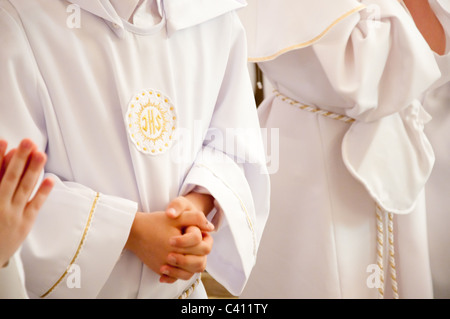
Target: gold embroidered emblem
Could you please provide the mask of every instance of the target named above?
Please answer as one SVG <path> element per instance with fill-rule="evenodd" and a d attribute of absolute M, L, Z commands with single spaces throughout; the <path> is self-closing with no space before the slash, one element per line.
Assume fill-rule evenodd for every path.
<path fill-rule="evenodd" d="M 129 104 L 126 116 L 128 131 L 131 139 L 139 151 L 148 154 L 155 155 L 163 153 L 171 147 L 177 123 L 177 117 L 175 108 L 168 97 L 156 90 L 144 90 L 133 97 Z"/>

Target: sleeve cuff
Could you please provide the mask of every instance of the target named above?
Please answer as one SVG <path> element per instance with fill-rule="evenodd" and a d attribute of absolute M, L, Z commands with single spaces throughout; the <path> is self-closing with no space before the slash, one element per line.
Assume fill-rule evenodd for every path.
<path fill-rule="evenodd" d="M 213 167 L 209 167 L 202 164 L 194 166 L 186 179 L 182 190 L 182 194 L 186 194 L 188 190 L 195 189 L 196 186 L 200 186 L 215 198 L 216 211 L 211 221 L 219 227 L 213 235 L 214 239 L 214 246 L 212 251 L 208 257 L 208 262 L 207 271 L 219 282 L 234 295 L 240 295 L 256 260 L 257 242 L 256 233 L 254 229 L 253 204 L 243 200 L 241 196 L 246 197 L 251 196 L 245 186 L 242 180 L 235 180 L 232 187 L 230 179 L 227 181 L 214 172 L 221 171 L 229 172 L 229 170 L 217 170 Z"/>
<path fill-rule="evenodd" d="M 31 232 L 23 246 L 22 255 L 24 262 L 28 293 L 33 298 L 95 298 L 105 283 L 121 254 L 126 241 L 137 210 L 137 204 L 122 198 L 100 194 L 84 188 L 80 188 L 75 185 L 60 184 L 53 191 L 41 211 Z"/>

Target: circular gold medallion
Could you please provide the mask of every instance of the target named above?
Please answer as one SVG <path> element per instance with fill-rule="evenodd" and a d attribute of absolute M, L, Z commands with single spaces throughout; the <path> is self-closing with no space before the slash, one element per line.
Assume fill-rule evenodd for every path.
<path fill-rule="evenodd" d="M 155 155 L 161 154 L 168 150 L 172 144 L 175 131 L 177 124 L 177 117 L 175 108 L 168 97 L 156 90 L 143 90 L 132 98 L 129 104 L 126 116 L 127 128 L 131 139 L 134 143 L 138 150 L 146 154 Z"/>

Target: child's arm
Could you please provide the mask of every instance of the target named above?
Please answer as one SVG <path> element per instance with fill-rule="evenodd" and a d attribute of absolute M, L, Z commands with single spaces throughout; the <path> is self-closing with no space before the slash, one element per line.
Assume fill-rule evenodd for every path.
<path fill-rule="evenodd" d="M 7 142 L 0 140 L 0 267 L 4 266 L 21 245 L 30 231 L 38 212 L 48 196 L 53 186 L 53 181 L 49 179 L 45 179 L 40 186 L 33 198 L 29 201 L 35 186 L 46 161 L 46 155 L 36 150 L 36 146 L 30 140 L 26 139 L 22 141 L 17 150 L 13 150 L 6 155 Z"/>

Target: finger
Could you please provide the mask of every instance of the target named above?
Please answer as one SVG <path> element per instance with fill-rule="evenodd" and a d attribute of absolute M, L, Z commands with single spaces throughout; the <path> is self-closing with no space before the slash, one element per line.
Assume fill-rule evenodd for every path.
<path fill-rule="evenodd" d="M 166 212 L 166 215 L 170 218 L 175 219 L 179 217 L 181 213 L 181 210 L 179 213 L 175 208 L 169 207 L 171 208 L 167 208 L 165 212 Z"/>
<path fill-rule="evenodd" d="M 16 148 L 12 149 L 11 149 L 5 156 L 3 160 L 3 164 L 0 171 L 0 183 L 3 178 L 5 174 L 7 168 L 17 150 Z"/>
<path fill-rule="evenodd" d="M 172 245 L 174 254 L 175 253 L 188 255 L 192 255 L 203 256 L 207 255 L 211 252 L 213 245 L 213 237 L 209 233 L 205 232 L 201 232 L 201 238 L 200 242 L 196 244 L 193 242 L 190 243 L 193 244 L 189 246 L 187 245 L 183 245 L 185 238 L 182 237 L 177 239 L 181 240 L 181 245 L 178 241 L 179 246 L 175 245 Z M 179 235 L 175 237 L 180 237 Z"/>
<path fill-rule="evenodd" d="M 203 241 L 202 241 L 204 249 L 202 252 L 205 255 L 207 255 L 211 253 L 213 246 L 214 239 L 213 238 L 209 233 L 204 232 L 202 233 L 203 237 Z"/>
<path fill-rule="evenodd" d="M 200 230 L 209 232 L 214 230 L 214 225 L 210 222 L 207 219 L 203 212 L 199 211 L 186 211 L 177 218 L 178 223 L 181 227 L 196 226 L 200 228 Z"/>
<path fill-rule="evenodd" d="M 211 235 L 205 232 L 202 233 L 203 238 L 200 244 L 194 246 L 182 248 L 174 248 L 173 252 L 175 253 L 187 255 L 205 256 L 209 254 L 211 252 L 213 243 L 213 239 Z"/>
<path fill-rule="evenodd" d="M 24 139 L 20 144 L 18 148 L 14 153 L 11 159 L 6 168 L 0 187 L 0 196 L 2 200 L 8 200 L 12 199 L 23 173 L 24 169 L 27 165 L 29 156 L 33 149 L 35 145 L 28 139 Z"/>
<path fill-rule="evenodd" d="M 162 266 L 160 270 L 162 274 L 160 280 L 164 280 L 163 282 L 169 283 L 173 282 L 174 278 L 176 280 L 180 279 L 181 280 L 188 280 L 196 273 L 178 267 L 174 267 L 166 264 Z"/>
<path fill-rule="evenodd" d="M 33 151 L 30 156 L 29 163 L 20 181 L 15 194 L 12 201 L 13 205 L 24 207 L 27 203 L 39 179 L 41 173 L 46 161 L 46 156 L 43 152 Z"/>
<path fill-rule="evenodd" d="M 3 159 L 3 165 L 1 166 L 0 173 L 0 183 L 2 180 L 5 175 L 5 173 L 6 169 L 11 161 L 11 159 L 14 155 L 15 154 L 17 149 L 14 148 L 8 152 Z"/>
<path fill-rule="evenodd" d="M 170 239 L 169 242 L 171 245 L 177 248 L 187 248 L 192 247 L 198 245 L 202 242 L 203 238 L 201 230 L 198 227 L 194 226 L 188 226 L 184 234 L 180 236 L 175 236 Z"/>
<path fill-rule="evenodd" d="M 191 203 L 185 197 L 179 196 L 173 200 L 169 203 L 166 209 L 166 213 L 168 217 L 174 219 L 178 218 L 181 214 L 183 212 L 186 210 L 189 210 L 193 208 Z"/>
<path fill-rule="evenodd" d="M 3 164 L 0 171 L 0 183 L 2 179 L 6 170 L 6 168 L 9 164 L 16 151 L 16 149 L 11 149 L 5 156 L 3 162 Z"/>
<path fill-rule="evenodd" d="M 44 179 L 32 200 L 27 203 L 25 211 L 25 216 L 33 220 L 39 211 L 42 207 L 45 201 L 48 197 L 50 193 L 54 186 L 54 182 L 51 178 L 47 178 L 45 179 Z"/>
<path fill-rule="evenodd" d="M 206 264 L 207 258 L 206 256 L 188 255 L 174 253 L 170 253 L 167 258 L 167 265 L 172 266 L 170 269 L 176 268 L 190 273 L 196 273 L 203 272 L 206 268 Z M 171 273 L 167 274 L 172 277 L 176 277 Z"/>
<path fill-rule="evenodd" d="M 4 140 L 0 140 L 0 167 L 2 166 L 3 160 L 6 152 L 7 146 L 7 142 Z"/>
<path fill-rule="evenodd" d="M 5 162 L 5 155 L 7 148 L 7 142 L 4 140 L 0 140 L 0 183 L 3 175 L 4 167 L 6 167 Z"/>
<path fill-rule="evenodd" d="M 166 275 L 162 275 L 159 280 L 162 284 L 163 283 L 171 284 L 177 281 L 178 280 L 177 278 L 173 278 Z"/>
<path fill-rule="evenodd" d="M 14 148 L 12 149 L 5 155 L 4 160 L 4 165 L 6 169 L 6 166 L 8 166 L 17 150 L 17 148 Z"/>

